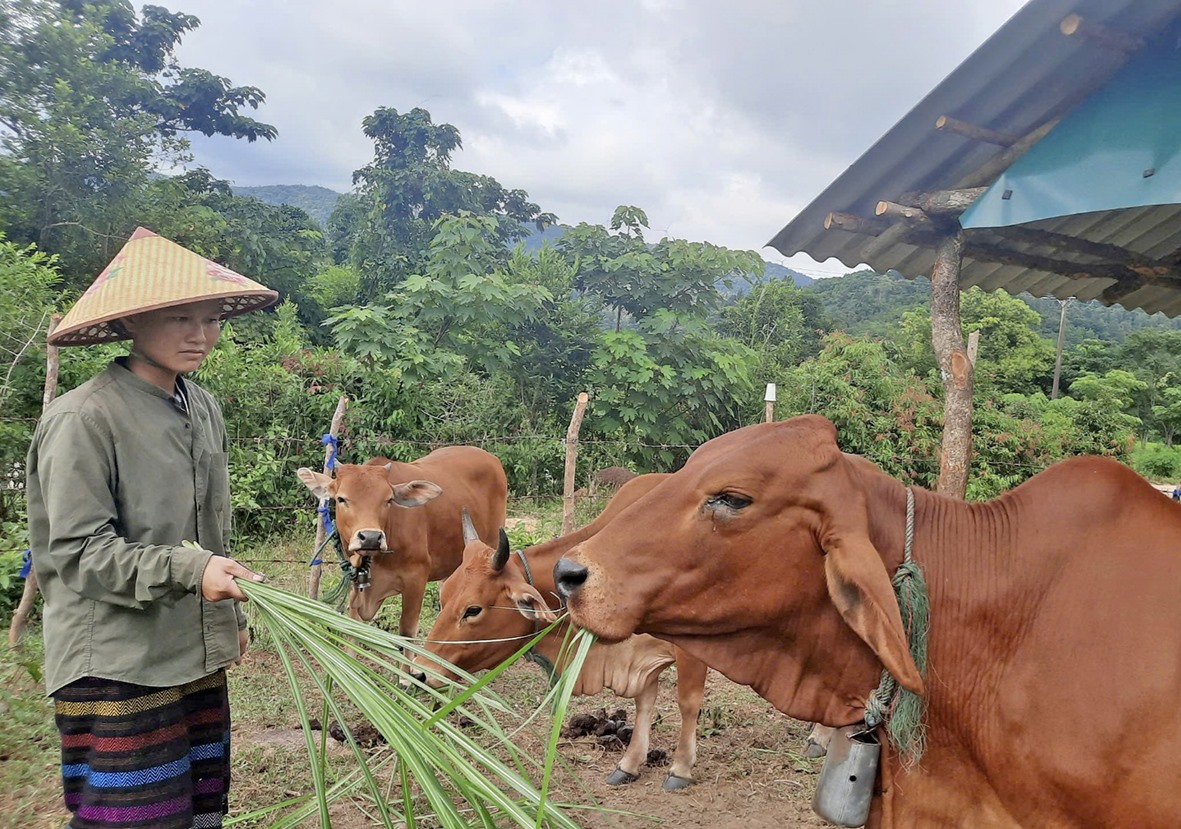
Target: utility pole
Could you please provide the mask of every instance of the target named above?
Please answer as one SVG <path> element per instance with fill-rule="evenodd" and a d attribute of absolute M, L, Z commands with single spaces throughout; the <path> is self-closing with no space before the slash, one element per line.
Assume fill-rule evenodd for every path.
<path fill-rule="evenodd" d="M 1075 298 L 1069 297 L 1067 298 L 1058 300 L 1060 304 L 1060 320 L 1057 344 L 1057 351 L 1050 399 L 1056 399 L 1059 392 L 1059 386 L 1064 340 L 1067 306 Z"/>

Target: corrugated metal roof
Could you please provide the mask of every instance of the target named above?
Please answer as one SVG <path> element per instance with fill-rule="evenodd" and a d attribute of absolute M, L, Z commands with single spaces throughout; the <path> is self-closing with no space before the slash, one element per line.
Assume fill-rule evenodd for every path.
<path fill-rule="evenodd" d="M 969 178 L 1004 149 L 934 129 L 936 119 L 944 115 L 1013 135 L 1025 135 L 1054 118 L 1064 116 L 1113 77 L 1128 59 L 1124 53 L 1060 33 L 1060 22 L 1070 14 L 1138 38 L 1149 39 L 1181 16 L 1181 0 L 1034 0 L 1026 5 L 768 243 L 787 257 L 804 251 L 820 262 L 835 257 L 851 268 L 866 263 L 881 273 L 892 268 L 909 277 L 929 274 L 934 260 L 934 249 L 904 242 L 905 228 L 896 225 L 875 237 L 823 226 L 830 211 L 872 218 L 879 200 L 896 200 L 902 193 L 992 184 L 996 174 L 981 182 Z M 1181 206 L 1169 204 L 1048 219 L 1025 226 L 1118 246 L 1156 259 L 1175 256 L 1181 247 Z M 1021 265 L 980 261 L 964 256 L 960 285 L 1063 298 L 1102 299 L 1102 292 L 1115 283 L 1111 278 L 1069 277 Z M 1181 287 L 1147 283 L 1117 300 L 1124 307 L 1181 316 Z M 1046 254 L 1034 241 L 1020 242 L 1000 230 L 977 229 L 964 232 L 975 243 L 1000 242 L 1021 253 Z M 1055 258 L 1078 263 L 1083 273 L 1098 260 L 1091 255 L 1055 249 Z"/>

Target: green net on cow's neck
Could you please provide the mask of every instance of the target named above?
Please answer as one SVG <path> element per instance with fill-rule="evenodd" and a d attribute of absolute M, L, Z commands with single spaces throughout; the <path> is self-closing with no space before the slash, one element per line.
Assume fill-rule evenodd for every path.
<path fill-rule="evenodd" d="M 924 720 L 925 698 L 901 687 L 888 671 L 883 671 L 881 682 L 868 699 L 866 707 L 866 722 L 875 725 L 884 723 L 890 742 L 898 752 L 905 766 L 910 767 L 918 763 L 925 749 L 926 729 Z M 892 580 L 911 654 L 921 677 L 925 680 L 928 657 L 927 642 L 930 612 L 928 589 L 920 567 L 911 557 L 913 534 L 913 492 L 908 489 L 906 547 L 904 561 L 895 573 Z"/>

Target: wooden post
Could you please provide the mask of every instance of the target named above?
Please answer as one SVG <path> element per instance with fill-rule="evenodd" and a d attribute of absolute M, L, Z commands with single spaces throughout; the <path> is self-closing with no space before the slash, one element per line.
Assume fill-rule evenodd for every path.
<path fill-rule="evenodd" d="M 773 421 L 774 406 L 776 399 L 776 384 L 769 382 L 766 386 L 766 390 L 764 399 L 765 403 L 765 422 L 769 423 Z"/>
<path fill-rule="evenodd" d="M 328 433 L 334 438 L 339 437 L 348 401 L 347 396 L 341 395 L 333 415 Z M 314 563 L 310 566 L 308 594 L 310 598 L 317 600 L 322 572 L 322 564 Z M 318 512 L 315 538 L 313 553 L 320 548 L 326 537 L 325 525 Z M 332 469 L 329 464 L 332 457 L 334 446 L 330 444 L 325 446 L 325 459 L 323 469 L 325 474 L 332 474 Z M 321 499 L 318 506 L 321 510 L 327 506 L 327 499 Z"/>
<path fill-rule="evenodd" d="M 578 396 L 566 437 L 566 451 L 564 477 L 563 516 L 561 534 L 566 535 L 574 530 L 574 485 L 579 432 L 589 397 L 586 392 L 581 392 Z"/>
<path fill-rule="evenodd" d="M 1067 307 L 1072 298 L 1058 300 L 1060 304 L 1060 322 L 1057 340 L 1056 357 L 1052 383 L 1051 400 L 1056 399 L 1059 393 L 1060 376 L 1062 361 Z"/>
<path fill-rule="evenodd" d="M 937 491 L 942 494 L 961 499 L 965 497 L 971 450 L 972 398 L 974 379 L 974 368 L 965 348 L 961 325 L 959 281 L 963 244 L 962 233 L 955 233 L 939 240 L 932 275 L 932 341 L 944 388 L 944 424 Z"/>
<path fill-rule="evenodd" d="M 38 593 L 38 583 L 35 570 L 30 569 L 25 582 L 21 598 L 13 614 L 8 635 L 9 646 L 15 648 L 20 645 Z M 46 345 L 46 374 L 43 390 L 43 410 L 55 399 L 60 363 L 58 346 Z M 46 333 L 46 337 L 54 331 L 62 318 L 61 314 L 53 314 L 50 319 L 49 326 Z"/>

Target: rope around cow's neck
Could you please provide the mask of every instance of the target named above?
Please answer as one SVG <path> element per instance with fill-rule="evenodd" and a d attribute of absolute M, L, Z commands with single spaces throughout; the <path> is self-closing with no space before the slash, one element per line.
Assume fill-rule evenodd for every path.
<path fill-rule="evenodd" d="M 909 767 L 918 763 L 925 749 L 926 729 L 924 717 L 925 698 L 898 686 L 896 679 L 884 669 L 880 683 L 867 700 L 865 715 L 867 727 L 871 730 L 884 724 L 890 741 L 898 752 L 905 766 Z M 911 653 L 921 676 L 925 678 L 927 665 L 927 636 L 929 628 L 929 593 L 920 567 L 912 558 L 914 527 L 914 492 L 908 486 L 904 559 L 892 579 Z"/>

